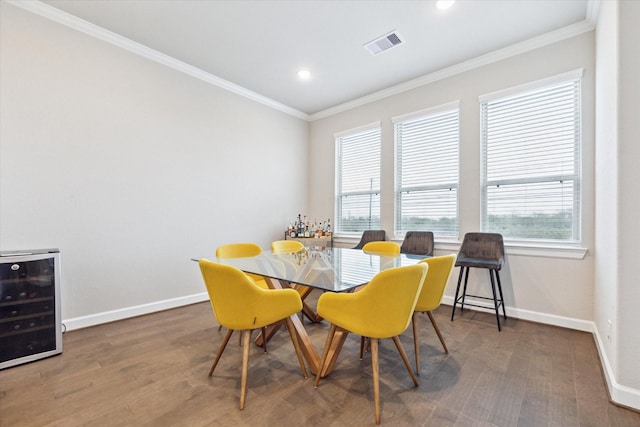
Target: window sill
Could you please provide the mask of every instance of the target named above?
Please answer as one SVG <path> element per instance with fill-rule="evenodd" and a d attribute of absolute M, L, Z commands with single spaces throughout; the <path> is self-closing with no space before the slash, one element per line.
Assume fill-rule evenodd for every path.
<path fill-rule="evenodd" d="M 512 242 L 505 242 L 505 251 L 507 256 L 519 256 L 540 257 L 581 260 L 584 259 L 588 252 L 587 248 L 575 246 L 548 245 Z M 457 252 L 462 242 L 453 240 L 448 240 L 444 241 L 435 241 L 435 251 L 439 250 L 451 252 Z M 359 242 L 360 236 L 355 238 L 347 235 L 337 236 L 334 235 L 334 242 L 336 246 L 347 247 L 353 247 Z M 402 240 L 394 240 L 401 244 Z"/>
<path fill-rule="evenodd" d="M 510 242 L 505 242 L 505 251 L 506 255 L 525 256 L 571 259 L 579 260 L 584 259 L 589 249 L 576 246 L 565 246 L 543 245 L 530 244 Z M 462 242 L 448 241 L 435 241 L 435 250 L 458 251 Z"/>

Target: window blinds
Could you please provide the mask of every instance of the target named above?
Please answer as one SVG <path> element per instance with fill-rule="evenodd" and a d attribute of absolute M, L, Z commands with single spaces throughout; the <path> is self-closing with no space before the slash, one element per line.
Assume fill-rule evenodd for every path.
<path fill-rule="evenodd" d="M 395 226 L 396 234 L 402 234 L 409 230 L 431 231 L 437 236 L 458 237 L 458 188 L 459 166 L 459 110 L 456 103 L 456 108 L 429 114 L 425 116 L 395 122 L 396 161 Z"/>
<path fill-rule="evenodd" d="M 336 145 L 337 165 L 336 169 L 337 199 L 336 231 L 347 233 L 360 233 L 366 229 L 380 229 L 380 181 L 381 131 L 379 125 L 377 127 L 342 136 L 336 138 Z"/>
<path fill-rule="evenodd" d="M 481 101 L 482 179 L 482 231 L 502 233 L 505 238 L 533 240 L 578 241 L 580 237 L 580 171 L 581 126 L 580 77 L 508 96 Z"/>

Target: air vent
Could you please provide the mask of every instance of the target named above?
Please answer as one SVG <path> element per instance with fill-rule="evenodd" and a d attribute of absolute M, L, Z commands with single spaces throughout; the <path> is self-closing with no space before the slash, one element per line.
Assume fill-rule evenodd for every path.
<path fill-rule="evenodd" d="M 392 32 L 387 34 L 364 45 L 365 48 L 373 55 L 377 55 L 393 47 L 403 43 L 403 39 L 397 31 Z"/>

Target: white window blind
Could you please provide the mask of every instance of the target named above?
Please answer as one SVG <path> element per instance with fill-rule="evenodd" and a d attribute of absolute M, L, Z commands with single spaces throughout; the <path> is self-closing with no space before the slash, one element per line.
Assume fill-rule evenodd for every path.
<path fill-rule="evenodd" d="M 481 100 L 482 178 L 482 230 L 488 232 L 498 232 L 508 239 L 576 242 L 580 240 L 580 181 L 581 121 L 580 76 L 499 98 Z"/>
<path fill-rule="evenodd" d="M 442 110 L 418 117 L 397 121 L 395 125 L 396 166 L 395 213 L 395 231 L 397 235 L 413 230 L 433 232 L 435 236 L 458 237 L 458 190 L 459 168 L 459 110 L 456 102 L 455 107 Z"/>
<path fill-rule="evenodd" d="M 375 127 L 357 131 L 336 137 L 336 170 L 337 206 L 335 231 L 339 233 L 361 233 L 366 229 L 380 229 L 380 177 L 381 133 L 379 125 Z"/>

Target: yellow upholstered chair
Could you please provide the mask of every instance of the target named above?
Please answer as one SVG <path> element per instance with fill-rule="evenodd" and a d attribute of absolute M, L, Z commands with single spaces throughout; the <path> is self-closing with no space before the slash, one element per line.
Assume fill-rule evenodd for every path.
<path fill-rule="evenodd" d="M 266 290 L 256 286 L 255 282 L 240 270 L 234 267 L 215 263 L 202 258 L 199 263 L 203 278 L 206 285 L 213 311 L 220 324 L 229 329 L 225 336 L 209 372 L 211 376 L 234 330 L 243 331 L 244 341 L 242 365 L 240 401 L 240 409 L 244 408 L 246 389 L 251 330 L 284 320 L 294 346 L 303 375 L 307 379 L 307 374 L 297 337 L 290 316 L 300 311 L 303 306 L 299 294 L 293 289 Z"/>
<path fill-rule="evenodd" d="M 362 249 L 364 252 L 372 254 L 388 256 L 398 256 L 400 253 L 400 246 L 398 243 L 390 241 L 373 241 L 365 244 Z"/>
<path fill-rule="evenodd" d="M 304 249 L 304 245 L 300 242 L 295 240 L 280 240 L 271 242 L 271 248 L 272 252 L 277 254 L 288 253 L 294 253 Z"/>
<path fill-rule="evenodd" d="M 258 245 L 254 243 L 229 243 L 231 244 L 220 245 L 216 250 L 216 257 L 221 258 L 236 258 L 251 257 L 259 255 L 262 253 L 262 248 Z"/>
<path fill-rule="evenodd" d="M 426 263 L 419 263 L 414 265 L 387 269 L 380 272 L 360 291 L 355 293 L 324 293 L 318 300 L 317 306 L 318 314 L 331 323 L 323 353 L 321 366 L 326 365 L 337 328 L 370 338 L 371 346 L 375 413 L 376 424 L 380 421 L 378 358 L 378 339 L 392 338 L 416 387 L 418 382 L 398 337 L 409 325 L 428 267 Z M 319 368 L 314 384 L 316 388 L 322 372 Z"/>
<path fill-rule="evenodd" d="M 222 245 L 216 249 L 216 257 L 220 259 L 241 258 L 246 258 L 258 256 L 262 253 L 262 248 L 258 245 L 254 243 L 232 243 L 228 244 Z M 258 286 L 264 289 L 269 289 L 268 285 L 263 277 L 255 274 L 245 273 L 248 276 L 255 281 Z M 240 346 L 242 343 L 242 335 L 239 335 L 238 340 Z M 264 351 L 267 352 L 266 340 L 263 345 Z M 218 330 L 222 330 L 222 325 L 220 325 Z"/>
<path fill-rule="evenodd" d="M 377 255 L 392 257 L 397 257 L 400 253 L 400 245 L 394 242 L 390 241 L 372 241 L 364 244 L 362 248 L 363 252 L 370 254 Z M 362 359 L 364 354 L 365 348 L 365 336 L 361 337 L 360 350 L 360 359 Z"/>
<path fill-rule="evenodd" d="M 216 249 L 216 257 L 220 259 L 229 258 L 245 258 L 259 256 L 262 252 L 262 248 L 258 245 L 254 243 L 232 243 L 228 244 L 222 245 Z M 263 277 L 253 274 L 248 274 L 261 288 L 268 289 L 266 282 Z"/>
<path fill-rule="evenodd" d="M 441 304 L 445 289 L 454 268 L 456 259 L 456 254 L 435 257 L 422 260 L 421 263 L 425 263 L 429 265 L 428 273 L 414 310 L 412 318 L 412 326 L 415 350 L 416 368 L 416 373 L 420 375 L 419 347 L 417 329 L 417 313 L 422 312 L 426 312 L 446 353 L 449 352 L 432 312 Z"/>

